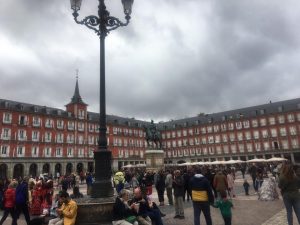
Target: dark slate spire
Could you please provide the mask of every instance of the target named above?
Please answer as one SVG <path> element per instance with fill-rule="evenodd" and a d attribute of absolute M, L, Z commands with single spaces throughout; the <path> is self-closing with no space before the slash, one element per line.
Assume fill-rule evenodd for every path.
<path fill-rule="evenodd" d="M 78 74 L 76 77 L 76 82 L 74 94 L 72 98 L 70 103 L 68 104 L 82 104 L 86 105 L 88 104 L 84 103 L 80 95 L 78 81 Z"/>

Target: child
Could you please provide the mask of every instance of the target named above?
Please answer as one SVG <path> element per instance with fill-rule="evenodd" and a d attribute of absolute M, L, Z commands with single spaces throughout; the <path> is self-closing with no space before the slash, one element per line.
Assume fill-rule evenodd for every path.
<path fill-rule="evenodd" d="M 225 191 L 220 193 L 221 195 L 221 200 L 217 200 L 213 205 L 213 207 L 218 208 L 220 208 L 221 213 L 225 223 L 225 225 L 231 225 L 232 215 L 231 208 L 233 208 L 233 205 L 231 201 L 227 199 L 227 193 Z"/>
<path fill-rule="evenodd" d="M 245 193 L 248 197 L 249 193 L 249 188 L 250 186 L 248 182 L 247 183 L 247 179 L 245 179 L 243 185 L 245 192 Z"/>

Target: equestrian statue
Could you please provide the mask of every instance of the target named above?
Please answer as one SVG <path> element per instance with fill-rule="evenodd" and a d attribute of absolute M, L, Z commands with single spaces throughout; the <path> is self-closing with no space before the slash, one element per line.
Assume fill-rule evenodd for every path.
<path fill-rule="evenodd" d="M 147 126 L 143 125 L 146 135 L 146 139 L 148 146 L 152 146 L 150 147 L 154 148 L 154 144 L 157 149 L 162 149 L 162 140 L 160 131 L 158 131 L 156 125 L 155 125 L 153 120 L 151 120 L 151 123 Z"/>

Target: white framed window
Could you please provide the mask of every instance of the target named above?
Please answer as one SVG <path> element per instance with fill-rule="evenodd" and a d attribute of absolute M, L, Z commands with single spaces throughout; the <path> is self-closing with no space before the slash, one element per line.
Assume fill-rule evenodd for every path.
<path fill-rule="evenodd" d="M 78 138 L 78 144 L 84 144 L 84 137 L 81 135 L 79 135 Z"/>
<path fill-rule="evenodd" d="M 89 124 L 89 132 L 94 132 L 94 124 Z"/>
<path fill-rule="evenodd" d="M 262 134 L 263 138 L 268 138 L 269 137 L 268 132 L 268 130 L 262 130 Z"/>
<path fill-rule="evenodd" d="M 239 144 L 238 147 L 239 147 L 239 151 L 240 153 L 244 153 L 245 149 L 244 148 L 244 144 Z"/>
<path fill-rule="evenodd" d="M 251 140 L 251 133 L 252 132 L 249 131 L 245 132 L 246 141 L 247 140 Z"/>
<path fill-rule="evenodd" d="M 9 155 L 10 146 L 8 145 L 2 145 L 1 148 L 1 157 L 8 157 Z"/>
<path fill-rule="evenodd" d="M 247 152 L 252 152 L 253 150 L 253 148 L 252 143 L 248 143 L 246 144 Z"/>
<path fill-rule="evenodd" d="M 237 137 L 238 135 L 238 140 L 241 141 L 243 140 L 243 133 L 242 132 L 238 132 Z"/>
<path fill-rule="evenodd" d="M 254 139 L 259 139 L 259 135 L 260 137 L 259 132 L 260 131 L 255 130 L 254 132 L 253 130 L 253 135 Z"/>
<path fill-rule="evenodd" d="M 223 142 L 227 142 L 228 141 L 227 134 L 223 134 L 222 137 Z"/>
<path fill-rule="evenodd" d="M 243 122 L 240 121 L 236 122 L 236 129 L 242 129 L 242 123 Z"/>
<path fill-rule="evenodd" d="M 188 131 L 189 135 L 193 135 L 193 129 L 189 129 Z M 173 132 L 172 131 L 172 133 L 173 133 Z M 174 131 L 174 133 L 175 133 L 175 132 Z"/>
<path fill-rule="evenodd" d="M 213 129 L 212 126 L 208 126 L 207 129 L 207 133 L 212 133 Z"/>
<path fill-rule="evenodd" d="M 48 128 L 52 128 L 53 126 L 53 120 L 49 118 L 48 117 L 45 121 L 45 127 Z"/>
<path fill-rule="evenodd" d="M 91 136 L 90 134 L 89 139 L 89 145 L 93 145 L 94 143 L 94 136 Z"/>
<path fill-rule="evenodd" d="M 215 138 L 215 143 L 220 143 L 220 135 L 216 135 Z"/>
<path fill-rule="evenodd" d="M 78 122 L 78 131 L 84 131 L 84 123 L 80 122 Z"/>
<path fill-rule="evenodd" d="M 295 126 L 290 126 L 289 129 L 290 135 L 297 135 L 297 130 Z"/>
<path fill-rule="evenodd" d="M 223 150 L 224 154 L 228 154 L 229 152 L 229 146 L 228 145 L 224 145 L 223 148 Z"/>
<path fill-rule="evenodd" d="M 269 124 L 271 125 L 275 125 L 276 123 L 275 117 L 269 117 Z"/>
<path fill-rule="evenodd" d="M 286 149 L 290 149 L 289 148 L 288 140 L 282 140 L 281 144 L 282 142 L 282 148 L 286 150 Z"/>
<path fill-rule="evenodd" d="M 227 126 L 224 122 L 224 124 L 221 124 L 221 131 L 226 131 L 227 130 Z"/>
<path fill-rule="evenodd" d="M 258 127 L 258 121 L 255 119 L 251 121 L 252 125 L 252 127 Z"/>
<path fill-rule="evenodd" d="M 229 137 L 231 142 L 235 141 L 235 134 L 234 133 L 230 133 Z"/>
<path fill-rule="evenodd" d="M 228 129 L 230 130 L 234 130 L 234 123 L 228 123 Z"/>
<path fill-rule="evenodd" d="M 51 142 L 52 135 L 51 132 L 46 132 L 45 135 L 45 142 Z"/>
<path fill-rule="evenodd" d="M 201 142 L 202 144 L 206 144 L 207 142 L 207 141 L 206 137 L 202 137 Z"/>
<path fill-rule="evenodd" d="M 61 147 L 57 147 L 55 153 L 56 157 L 62 157 L 62 148 Z"/>
<path fill-rule="evenodd" d="M 73 148 L 69 147 L 68 149 L 67 147 L 67 157 L 73 157 Z"/>
<path fill-rule="evenodd" d="M 89 148 L 89 153 L 88 153 L 90 158 L 93 158 L 94 156 L 94 149 L 93 148 Z M 127 153 L 127 158 L 128 156 L 128 151 Z"/>
<path fill-rule="evenodd" d="M 278 115 L 278 122 L 281 124 L 285 123 L 285 119 L 284 115 L 280 115 L 279 117 Z"/>
<path fill-rule="evenodd" d="M 84 119 L 85 117 L 85 111 L 80 109 L 78 111 L 78 118 L 80 119 Z"/>
<path fill-rule="evenodd" d="M 219 125 L 215 125 L 214 124 L 213 129 L 215 133 L 219 132 Z"/>
<path fill-rule="evenodd" d="M 231 148 L 231 153 L 236 153 L 237 149 L 236 150 L 236 146 L 237 145 L 233 144 L 229 147 Z"/>
<path fill-rule="evenodd" d="M 214 142 L 214 137 L 212 136 L 208 136 L 208 142 L 209 144 L 213 144 Z"/>
<path fill-rule="evenodd" d="M 38 116 L 34 116 L 33 118 L 33 122 L 32 123 L 33 127 L 40 127 L 41 125 L 41 120 Z"/>
<path fill-rule="evenodd" d="M 182 140 L 177 140 L 177 144 L 179 148 L 180 147 L 182 146 Z"/>
<path fill-rule="evenodd" d="M 294 114 L 288 114 L 287 116 L 288 122 L 294 122 L 295 120 Z"/>
<path fill-rule="evenodd" d="M 56 142 L 59 143 L 63 143 L 64 139 L 64 134 L 62 133 L 57 133 L 56 136 Z"/>
<path fill-rule="evenodd" d="M 3 116 L 3 122 L 4 124 L 8 124 L 12 123 L 12 114 L 10 113 L 4 113 Z"/>
<path fill-rule="evenodd" d="M 277 129 L 273 128 L 275 129 L 271 129 L 271 136 L 273 137 L 277 137 Z"/>
<path fill-rule="evenodd" d="M 259 142 L 255 142 L 255 150 L 257 151 L 261 151 L 261 143 Z"/>
<path fill-rule="evenodd" d="M 83 156 L 84 158 L 84 149 L 83 148 L 79 148 L 78 151 L 78 157 L 82 158 Z"/>
<path fill-rule="evenodd" d="M 32 146 L 31 153 L 32 157 L 38 157 L 39 155 L 39 147 L 37 146 Z"/>
<path fill-rule="evenodd" d="M 4 128 L 2 129 L 1 138 L 4 140 L 10 140 L 11 138 L 11 129 L 9 128 Z"/>
<path fill-rule="evenodd" d="M 72 134 L 68 134 L 67 137 L 67 143 L 74 143 L 74 135 Z"/>
<path fill-rule="evenodd" d="M 67 126 L 68 130 L 74 130 L 75 127 L 74 122 L 75 121 L 68 121 L 68 125 Z"/>
<path fill-rule="evenodd" d="M 204 134 L 206 134 L 206 127 L 202 127 L 201 129 L 201 133 Z"/>
<path fill-rule="evenodd" d="M 285 127 L 281 127 L 280 130 L 280 135 L 282 136 L 286 136 L 287 134 L 286 128 Z"/>
<path fill-rule="evenodd" d="M 37 142 L 39 141 L 39 131 L 34 131 L 36 130 L 32 131 L 32 141 Z"/>
<path fill-rule="evenodd" d="M 249 128 L 250 127 L 250 123 L 249 120 L 245 120 L 244 122 L 243 120 L 243 124 L 244 128 Z"/>
<path fill-rule="evenodd" d="M 18 140 L 23 141 L 25 141 L 27 138 L 26 134 L 26 130 L 21 129 L 19 130 L 18 131 Z"/>
<path fill-rule="evenodd" d="M 266 119 L 265 118 L 261 118 L 260 121 L 260 125 L 262 126 L 266 126 Z"/>
<path fill-rule="evenodd" d="M 25 146 L 17 146 L 17 157 L 24 157 L 25 153 Z"/>
<path fill-rule="evenodd" d="M 172 143 L 172 147 L 174 147 L 175 149 L 176 145 L 176 140 L 173 140 Z"/>
<path fill-rule="evenodd" d="M 62 120 L 57 120 L 56 123 L 57 129 L 64 129 L 64 121 Z"/>
<path fill-rule="evenodd" d="M 51 153 L 52 151 L 51 147 L 45 147 L 44 150 L 44 156 L 47 157 L 51 157 Z"/>
<path fill-rule="evenodd" d="M 222 154 L 221 146 L 217 145 L 219 146 L 216 146 L 216 153 L 218 154 Z"/>
<path fill-rule="evenodd" d="M 298 148 L 299 148 L 299 143 L 298 139 L 292 139 L 291 142 L 292 148 L 295 148 L 293 149 Z"/>
<path fill-rule="evenodd" d="M 19 115 L 19 125 L 27 125 L 27 116 L 25 115 Z"/>
<path fill-rule="evenodd" d="M 270 150 L 270 146 L 269 141 L 268 143 L 267 141 L 263 143 L 264 149 L 264 150 L 268 151 L 266 150 Z"/>
<path fill-rule="evenodd" d="M 183 136 L 187 136 L 187 130 L 183 130 Z"/>

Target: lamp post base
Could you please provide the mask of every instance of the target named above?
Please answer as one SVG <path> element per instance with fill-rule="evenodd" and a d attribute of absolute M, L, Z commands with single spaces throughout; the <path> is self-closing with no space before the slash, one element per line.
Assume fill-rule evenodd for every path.
<path fill-rule="evenodd" d="M 94 153 L 95 165 L 95 181 L 92 186 L 91 195 L 92 198 L 102 198 L 111 197 L 115 194 L 114 193 L 111 177 L 112 177 L 111 162 L 111 151 L 105 150 L 99 150 Z"/>

